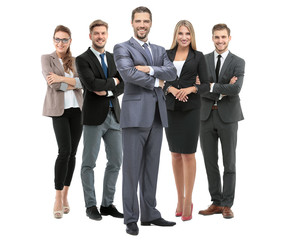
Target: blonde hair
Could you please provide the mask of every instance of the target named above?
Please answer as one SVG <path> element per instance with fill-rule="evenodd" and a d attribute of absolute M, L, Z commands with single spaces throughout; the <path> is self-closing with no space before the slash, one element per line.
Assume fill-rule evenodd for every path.
<path fill-rule="evenodd" d="M 176 25 L 174 30 L 173 39 L 172 43 L 171 48 L 172 49 L 176 47 L 178 43 L 177 42 L 177 36 L 179 32 L 180 27 L 183 26 L 187 27 L 188 31 L 189 30 L 191 38 L 191 43 L 190 45 L 193 50 L 196 50 L 196 45 L 195 34 L 193 26 L 189 21 L 185 20 L 180 20 Z"/>

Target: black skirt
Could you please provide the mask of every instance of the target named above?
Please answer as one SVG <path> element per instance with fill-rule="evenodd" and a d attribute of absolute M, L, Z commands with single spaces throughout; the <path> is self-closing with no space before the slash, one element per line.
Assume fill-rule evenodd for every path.
<path fill-rule="evenodd" d="M 188 154 L 196 153 L 199 134 L 200 124 L 200 109 L 194 109 L 189 111 L 167 111 L 168 115 L 168 128 L 165 129 L 167 139 L 169 147 L 170 152 Z"/>

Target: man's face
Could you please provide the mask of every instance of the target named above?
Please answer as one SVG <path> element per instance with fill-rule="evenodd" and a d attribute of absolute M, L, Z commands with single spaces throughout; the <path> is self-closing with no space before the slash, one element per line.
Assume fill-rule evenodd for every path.
<path fill-rule="evenodd" d="M 143 13 L 136 13 L 134 14 L 134 18 L 132 22 L 132 26 L 134 30 L 134 36 L 138 39 L 145 42 L 147 41 L 149 32 L 152 25 L 152 21 L 150 19 L 150 14 L 145 12 L 141 12 Z"/>
<path fill-rule="evenodd" d="M 92 41 L 92 45 L 94 49 L 98 51 L 100 50 L 104 50 L 104 48 L 108 38 L 108 32 L 106 27 L 104 26 L 97 26 L 93 28 L 91 34 L 90 32 L 89 36 Z"/>
<path fill-rule="evenodd" d="M 214 31 L 212 38 L 213 41 L 216 49 L 217 53 L 221 54 L 228 50 L 229 41 L 231 40 L 231 36 L 228 36 L 228 33 L 226 29 L 222 30 Z"/>

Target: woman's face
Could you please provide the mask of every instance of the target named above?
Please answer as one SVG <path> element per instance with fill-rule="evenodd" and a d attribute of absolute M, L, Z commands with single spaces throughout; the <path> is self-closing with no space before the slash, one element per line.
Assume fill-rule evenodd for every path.
<path fill-rule="evenodd" d="M 56 31 L 53 41 L 54 45 L 56 49 L 57 54 L 60 55 L 64 55 L 69 47 L 71 43 L 71 40 L 69 34 L 65 32 L 59 31 L 57 33 Z"/>
<path fill-rule="evenodd" d="M 191 36 L 189 31 L 187 27 L 183 26 L 182 25 L 179 29 L 179 31 L 177 37 L 177 42 L 180 47 L 188 47 L 190 45 L 191 41 Z"/>

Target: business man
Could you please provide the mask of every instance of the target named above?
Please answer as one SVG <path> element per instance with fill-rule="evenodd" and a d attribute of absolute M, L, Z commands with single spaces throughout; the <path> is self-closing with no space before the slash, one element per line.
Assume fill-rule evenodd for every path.
<path fill-rule="evenodd" d="M 123 83 L 114 63 L 113 55 L 105 51 L 105 47 L 108 37 L 108 24 L 101 20 L 96 20 L 89 25 L 90 32 L 89 36 L 92 41 L 92 46 L 85 52 L 76 58 L 77 70 L 84 89 L 84 99 L 82 113 L 83 132 L 84 144 L 81 171 L 81 176 L 87 215 L 90 219 L 97 220 L 101 220 L 103 215 L 109 215 L 119 218 L 123 218 L 123 214 L 118 211 L 113 204 L 116 184 L 122 160 L 122 146 L 121 131 L 119 123 L 120 117 L 120 109 L 119 102 L 117 97 L 123 93 Z M 104 175 L 103 193 L 101 206 L 99 213 L 97 206 L 96 195 L 94 185 L 94 170 L 102 138 L 104 140 L 106 155 L 108 160 Z"/>
<path fill-rule="evenodd" d="M 137 224 L 139 217 L 139 209 L 137 195 L 137 187 L 139 181 L 140 197 L 141 219 L 141 225 L 173 226 L 176 223 L 167 221 L 162 218 L 160 213 L 156 208 L 156 192 L 160 152 L 162 140 L 163 127 L 167 127 L 167 119 L 164 92 L 162 90 L 165 81 L 171 81 L 176 79 L 176 70 L 167 56 L 164 48 L 153 44 L 149 43 L 148 36 L 152 23 L 152 15 L 149 9 L 145 7 L 138 7 L 132 11 L 132 25 L 134 32 L 134 36 L 128 41 L 118 44 L 114 48 L 114 56 L 118 70 L 124 81 L 124 96 L 122 101 L 121 122 L 123 142 L 123 197 L 124 221 L 127 226 L 126 231 L 128 234 L 137 235 L 139 231 Z"/>
<path fill-rule="evenodd" d="M 218 213 L 222 213 L 224 218 L 233 218 L 234 215 L 231 209 L 234 201 L 235 189 L 236 167 L 236 151 L 237 137 L 238 121 L 243 120 L 243 116 L 240 104 L 239 94 L 243 83 L 245 63 L 244 60 L 233 54 L 228 50 L 228 46 L 231 39 L 230 30 L 225 24 L 216 24 L 212 30 L 212 38 L 215 47 L 215 51 L 206 55 L 207 62 L 209 71 L 213 81 L 210 92 L 202 95 L 201 120 L 200 138 L 201 146 L 204 158 L 212 204 L 208 209 L 200 211 L 199 214 L 206 215 L 210 215 Z M 224 169 L 223 178 L 223 189 L 221 185 L 221 178 L 218 163 L 218 138 L 221 143 Z"/>

